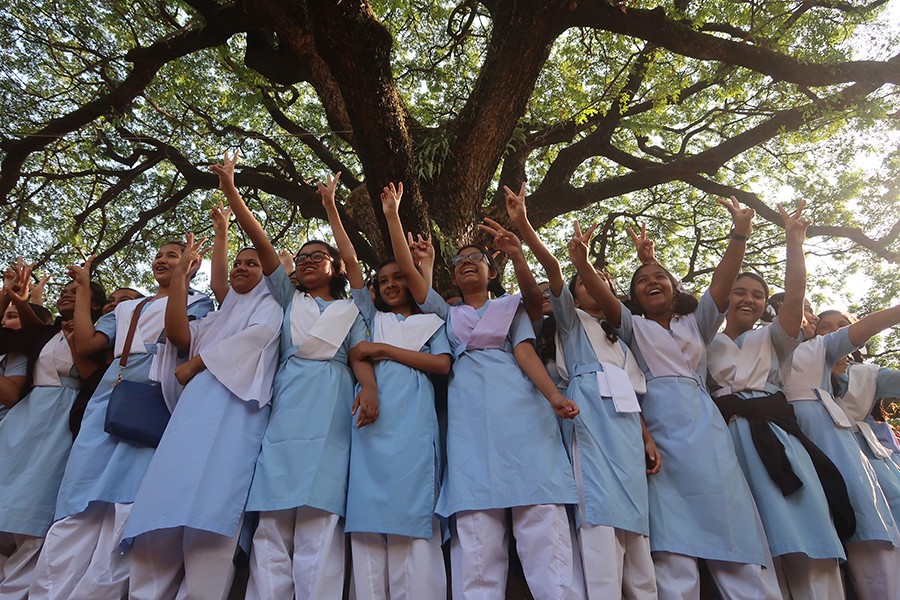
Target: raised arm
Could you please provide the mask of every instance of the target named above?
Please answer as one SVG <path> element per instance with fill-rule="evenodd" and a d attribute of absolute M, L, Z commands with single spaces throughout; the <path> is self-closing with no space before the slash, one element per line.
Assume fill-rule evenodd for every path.
<path fill-rule="evenodd" d="M 240 152 L 236 151 L 231 158 L 225 153 L 222 164 L 211 165 L 210 169 L 218 175 L 220 189 L 224 194 L 239 224 L 251 240 L 258 253 L 263 271 L 265 275 L 270 275 L 276 270 L 280 263 L 278 254 L 261 225 L 253 215 L 243 200 L 234 184 L 234 169 Z"/>
<path fill-rule="evenodd" d="M 365 285 L 363 276 L 355 249 L 343 225 L 335 203 L 335 192 L 340 179 L 341 172 L 336 172 L 333 178 L 329 175 L 325 184 L 317 181 L 317 193 L 321 196 L 324 209 L 336 243 L 346 268 L 347 276 L 351 289 L 362 289 Z"/>
<path fill-rule="evenodd" d="M 512 222 L 518 229 L 522 237 L 523 242 L 528 245 L 544 269 L 548 278 L 550 289 L 554 296 L 560 296 L 564 283 L 563 275 L 559 262 L 541 240 L 528 219 L 525 204 L 525 183 L 523 182 L 518 193 L 514 193 L 509 187 L 504 186 L 506 201 L 507 214 Z"/>
<path fill-rule="evenodd" d="M 188 283 L 190 279 L 191 265 L 200 259 L 202 252 L 202 247 L 208 238 L 204 237 L 195 243 L 194 233 L 187 233 L 186 238 L 186 246 L 172 274 L 165 314 L 165 330 L 166 338 L 182 352 L 189 352 L 191 344 L 191 334 L 187 312 Z"/>
<path fill-rule="evenodd" d="M 481 230 L 494 236 L 494 247 L 507 254 L 511 260 L 525 308 L 530 320 L 537 321 L 542 317 L 541 307 L 543 299 L 543 295 L 525 258 L 520 240 L 511 232 L 507 230 L 494 220 L 485 217 L 485 224 L 479 225 Z"/>
<path fill-rule="evenodd" d="M 30 302 L 37 305 L 42 306 L 44 305 L 44 294 L 46 285 L 50 278 L 50 274 L 44 274 L 38 282 L 38 283 L 31 286 Z"/>
<path fill-rule="evenodd" d="M 30 281 L 31 275 L 31 265 L 18 265 L 10 267 L 16 278 L 15 282 L 6 290 L 6 295 L 8 299 L 16 308 L 18 312 L 21 325 L 24 327 L 31 325 L 39 325 L 43 323 L 34 312 L 29 302 L 29 297 L 31 293 Z"/>
<path fill-rule="evenodd" d="M 871 337 L 883 330 L 896 325 L 900 322 L 900 304 L 892 307 L 868 314 L 855 323 L 851 324 L 848 328 L 848 332 L 850 340 L 855 346 L 861 346 L 867 342 Z"/>
<path fill-rule="evenodd" d="M 228 277 L 229 270 L 228 251 L 228 230 L 232 211 L 229 207 L 225 207 L 220 200 L 217 206 L 213 206 L 210 212 L 210 216 L 213 222 L 214 236 L 211 265 L 211 288 L 219 305 L 223 302 L 229 288 Z"/>
<path fill-rule="evenodd" d="M 747 207 L 742 207 L 733 195 L 730 200 L 718 199 L 719 203 L 723 205 L 731 214 L 733 221 L 733 227 L 729 244 L 719 264 L 714 271 L 709 290 L 711 296 L 720 312 L 724 312 L 726 310 L 732 287 L 740 271 L 746 248 L 746 242 L 752 230 L 752 219 L 755 214 L 754 209 Z"/>
<path fill-rule="evenodd" d="M 621 323 L 621 303 L 615 295 L 606 280 L 600 276 L 588 259 L 588 250 L 591 238 L 598 224 L 594 224 L 583 234 L 577 219 L 574 224 L 574 235 L 567 245 L 569 256 L 586 290 L 600 305 L 608 322 L 617 328 Z"/>
<path fill-rule="evenodd" d="M 67 269 L 68 274 L 77 284 L 75 300 L 75 308 L 73 317 L 74 325 L 72 337 L 72 346 L 78 354 L 90 355 L 106 347 L 110 340 L 105 334 L 95 331 L 91 313 L 92 295 L 90 285 L 90 274 L 93 257 L 88 257 L 82 266 L 70 265 Z"/>
<path fill-rule="evenodd" d="M 406 281 L 407 286 L 415 301 L 420 304 L 424 303 L 430 287 L 429 283 L 417 269 L 406 237 L 403 230 L 399 215 L 399 206 L 403 191 L 402 181 L 395 187 L 393 183 L 384 188 L 381 197 L 383 210 L 388 226 L 395 260 Z"/>
<path fill-rule="evenodd" d="M 785 279 L 785 298 L 777 317 L 781 326 L 788 335 L 795 338 L 799 336 L 802 324 L 807 275 L 806 270 L 803 246 L 809 221 L 801 216 L 806 201 L 801 200 L 797 209 L 793 214 L 788 213 L 781 204 L 777 205 L 784 222 L 787 249 Z"/>
<path fill-rule="evenodd" d="M 433 268 L 435 256 L 434 248 L 431 239 L 431 234 L 429 233 L 425 236 L 418 234 L 415 240 L 411 232 L 407 232 L 407 238 L 409 249 L 412 254 L 415 267 L 418 269 L 429 288 L 433 286 Z"/>

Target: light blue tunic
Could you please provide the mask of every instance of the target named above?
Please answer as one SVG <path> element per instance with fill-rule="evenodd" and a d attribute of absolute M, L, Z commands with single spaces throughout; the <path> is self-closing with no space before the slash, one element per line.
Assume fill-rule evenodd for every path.
<path fill-rule="evenodd" d="M 358 315 L 346 337 L 332 360 L 311 360 L 295 356 L 298 347 L 292 345 L 290 316 L 294 295 L 299 293 L 280 265 L 266 280 L 269 290 L 284 310 L 281 341 L 281 363 L 274 382 L 272 410 L 257 463 L 247 505 L 247 511 L 272 511 L 306 506 L 345 516 L 351 431 L 350 417 L 354 396 L 354 378 L 348 363 L 348 351 L 365 337 L 365 325 Z M 330 304 L 326 301 L 316 298 L 320 313 Z"/>
<path fill-rule="evenodd" d="M 834 528 L 825 494 L 809 454 L 799 441 L 779 427 L 770 423 L 770 428 L 784 447 L 785 454 L 795 474 L 804 483 L 800 489 L 785 496 L 768 473 L 754 444 L 749 423 L 746 418 L 738 417 L 728 422 L 738 459 L 751 490 L 762 520 L 772 556 L 794 553 L 801 553 L 813 558 L 846 558 L 839 538 Z M 799 342 L 787 335 L 777 320 L 770 325 L 743 333 L 733 342 L 740 348 L 744 346 L 750 336 L 768 336 L 771 346 L 768 374 L 761 389 L 730 389 L 731 393 L 736 393 L 747 401 L 779 391 L 783 386 L 782 372 L 790 368 L 790 359 Z M 725 334 L 719 333 L 717 341 L 730 342 Z M 735 381 L 720 381 L 716 384 L 733 386 Z"/>
<path fill-rule="evenodd" d="M 69 427 L 69 413 L 78 391 L 77 374 L 73 367 L 64 373 L 59 373 L 62 387 L 36 386 L 20 401 L 10 409 L 7 416 L 0 424 L 0 531 L 43 538 L 52 523 L 57 494 L 65 465 L 72 445 L 72 437 Z M 23 354 L 10 355 L 6 367 L 6 376 L 26 375 L 27 359 Z"/>
<path fill-rule="evenodd" d="M 659 473 L 649 478 L 650 528 L 651 550 L 677 553 L 700 558 L 764 565 L 768 551 L 752 496 L 739 465 L 731 436 L 705 385 L 706 363 L 705 347 L 714 337 L 724 318 L 707 291 L 701 298 L 695 313 L 681 317 L 688 329 L 695 332 L 682 350 L 701 354 L 697 365 L 688 364 L 683 356 L 671 356 L 670 360 L 682 360 L 690 376 L 674 375 L 653 360 L 648 364 L 644 351 L 652 356 L 655 348 L 642 348 L 635 335 L 635 320 L 644 318 L 635 316 L 622 304 L 622 320 L 619 333 L 632 350 L 647 380 L 647 392 L 642 399 L 642 408 L 646 424 L 661 454 L 662 467 Z M 654 347 L 663 342 L 668 346 L 674 339 L 672 332 L 653 322 L 644 323 Z"/>
<path fill-rule="evenodd" d="M 90 502 L 132 503 L 155 450 L 156 449 L 107 434 L 104 429 L 107 407 L 114 383 L 119 373 L 119 361 L 114 361 L 108 368 L 86 408 L 79 434 L 74 443 L 64 474 L 57 502 L 55 520 L 80 513 L 85 510 Z M 147 344 L 147 353 L 129 355 L 123 378 L 136 382 L 151 383 L 149 373 L 156 346 Z M 116 334 L 116 312 L 101 316 L 94 328 L 109 338 L 109 348 L 114 347 Z M 213 309 L 212 301 L 206 297 L 188 305 L 188 317 L 200 318 Z M 158 299 L 144 304 L 143 311 Z"/>
<path fill-rule="evenodd" d="M 571 292 L 564 286 L 559 297 L 550 296 L 569 376 L 567 394 L 578 406 L 581 412 L 572 421 L 574 438 L 577 444 L 584 494 L 585 515 L 580 515 L 582 523 L 614 527 L 649 536 L 649 508 L 645 454 L 639 413 L 617 412 L 612 398 L 600 396 L 597 372 L 603 370 L 582 323 L 577 314 Z"/>
<path fill-rule="evenodd" d="M 898 457 L 895 439 L 882 440 L 882 436 L 878 436 L 884 446 L 893 451 L 889 458 L 880 458 L 874 454 L 862 434 L 855 431 L 854 435 L 858 445 L 873 471 L 878 484 L 888 502 L 895 524 L 900 516 L 900 466 L 897 461 Z M 877 372 L 875 398 L 900 396 L 900 371 L 882 368 Z M 847 374 L 840 374 L 835 379 L 838 389 L 834 392 L 839 396 L 846 392 L 848 379 Z M 876 433 L 882 428 L 870 415 L 865 419 Z"/>
<path fill-rule="evenodd" d="M 435 409 L 433 386 L 427 374 L 397 362 L 379 359 L 375 364 L 379 401 L 379 416 L 375 423 L 358 430 L 352 422 L 352 438 L 345 532 L 370 532 L 428 538 L 432 536 L 434 511 L 440 473 L 438 424 Z M 353 298 L 370 332 L 374 331 L 376 310 L 367 289 L 353 291 Z M 451 354 L 451 348 L 443 324 L 419 351 L 434 354 Z"/>
<path fill-rule="evenodd" d="M 802 430 L 835 464 L 844 478 L 857 523 L 856 532 L 848 541 L 853 542 L 859 541 L 880 540 L 898 544 L 893 535 L 893 519 L 889 505 L 871 463 L 866 459 L 851 429 L 838 427 L 821 402 L 817 400 L 797 400 L 791 400 Z M 850 342 L 847 327 L 802 344 L 795 350 L 794 367 L 790 376 L 789 386 L 794 390 L 803 382 L 809 387 L 811 396 L 813 385 L 832 394 L 831 369 L 837 361 L 857 348 Z M 798 367 L 814 363 L 822 369 L 804 369 L 798 372 Z"/>
<path fill-rule="evenodd" d="M 552 408 L 518 366 L 513 353 L 515 345 L 534 340 L 533 329 L 522 307 L 518 308 L 501 348 L 467 350 L 452 330 L 453 309 L 434 290 L 430 289 L 422 310 L 439 314 L 447 323 L 447 332 L 455 359 L 448 390 L 447 463 L 436 512 L 445 518 L 464 510 L 483 510 L 542 504 L 577 504 L 577 493 L 571 464 L 566 454 L 556 416 Z M 476 311 L 479 317 L 487 311 L 490 301 Z"/>
<path fill-rule="evenodd" d="M 27 355 L 19 353 L 11 353 L 0 357 L 0 376 L 12 377 L 16 376 L 23 377 L 27 376 Z M 0 408 L 0 423 L 8 413 L 10 409 L 3 405 Z"/>

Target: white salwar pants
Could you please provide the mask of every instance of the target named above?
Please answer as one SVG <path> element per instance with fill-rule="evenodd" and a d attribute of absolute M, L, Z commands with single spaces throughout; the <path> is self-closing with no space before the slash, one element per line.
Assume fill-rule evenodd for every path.
<path fill-rule="evenodd" d="M 650 551 L 649 538 L 640 534 L 611 527 L 582 525 L 578 534 L 588 600 L 603 600 L 620 597 L 631 600 L 655 600 L 658 596 L 657 592 L 656 577 Z"/>
<path fill-rule="evenodd" d="M 254 538 L 250 558 L 250 571 L 246 600 L 297 599 L 338 599 L 342 597 L 344 580 L 345 546 L 342 520 L 338 515 L 310 507 L 262 512 Z"/>
<path fill-rule="evenodd" d="M 723 600 L 778 600 L 782 598 L 774 567 L 764 568 L 759 565 L 715 560 L 706 560 L 707 564 Z M 654 552 L 652 556 L 656 575 L 659 600 L 698 600 L 700 596 L 699 568 L 697 558 L 669 552 Z"/>
<path fill-rule="evenodd" d="M 185 600 L 223 600 L 228 596 L 234 575 L 233 559 L 241 528 L 232 538 L 210 532 L 186 527 L 176 527 L 146 532 L 136 537 L 130 555 L 130 586 L 129 599 L 134 600 Z"/>
<path fill-rule="evenodd" d="M 66 600 L 70 599 L 119 600 L 127 593 L 129 567 L 127 557 L 118 549 L 123 528 L 131 509 L 131 504 L 114 504 L 102 502 L 92 502 L 85 511 L 62 519 L 53 524 L 48 532 L 35 572 L 29 596 L 30 600 Z"/>
<path fill-rule="evenodd" d="M 445 598 L 447 585 L 445 567 L 441 545 L 441 530 L 439 521 L 434 518 L 432 537 L 428 539 L 388 534 L 356 532 L 350 534 L 353 570 L 353 584 L 356 600 L 416 600 L 426 598 Z"/>
<path fill-rule="evenodd" d="M 841 577 L 838 559 L 813 559 L 804 554 L 796 553 L 792 553 L 774 557 L 773 560 L 784 600 L 845 600 L 845 594 Z"/>
<path fill-rule="evenodd" d="M 536 600 L 563 600 L 584 598 L 584 591 L 573 556 L 573 542 L 566 509 L 563 505 L 532 505 L 511 508 L 513 533 L 528 586 Z M 506 508 L 478 511 L 463 511 L 456 514 L 453 521 L 454 531 L 451 540 L 451 573 L 453 599 L 504 600 L 508 573 L 508 538 Z"/>
<path fill-rule="evenodd" d="M 6 559 L 0 567 L 0 600 L 23 600 L 27 598 L 32 578 L 43 542 L 43 538 L 24 535 L 0 532 L 0 547 Z"/>
<path fill-rule="evenodd" d="M 656 578 L 650 548 L 649 537 L 608 526 L 592 526 L 584 523 L 585 499 L 579 449 L 576 435 L 572 440 L 573 467 L 579 498 L 579 512 L 583 520 L 577 534 L 588 600 L 606 600 L 612 598 L 623 598 L 631 600 L 655 600 L 657 596 Z"/>
<path fill-rule="evenodd" d="M 885 541 L 862 541 L 846 543 L 847 566 L 854 589 L 860 600 L 900 600 L 900 550 Z"/>

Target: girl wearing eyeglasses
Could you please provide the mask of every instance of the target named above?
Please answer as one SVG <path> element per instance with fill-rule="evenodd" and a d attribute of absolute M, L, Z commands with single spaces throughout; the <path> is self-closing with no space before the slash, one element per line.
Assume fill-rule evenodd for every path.
<path fill-rule="evenodd" d="M 435 313 L 447 321 L 448 336 L 455 361 L 448 392 L 447 464 L 436 511 L 442 516 L 451 517 L 451 543 L 452 589 L 454 597 L 504 598 L 508 566 L 507 512 L 511 513 L 512 530 L 529 587 L 536 598 L 566 599 L 583 597 L 583 583 L 575 570 L 569 522 L 564 504 L 577 504 L 577 490 L 556 417 L 572 418 L 578 414 L 578 406 L 559 392 L 534 350 L 534 331 L 518 296 L 490 297 L 489 286 L 499 275 L 488 253 L 476 246 L 464 246 L 451 260 L 454 280 L 465 302 L 459 306 L 449 306 L 415 267 L 398 215 L 399 197 L 387 195 L 382 201 L 396 259 L 413 297 L 425 312 Z M 509 253 L 518 271 L 529 271 L 517 240 L 513 236 L 503 239 L 500 249 Z"/>
<path fill-rule="evenodd" d="M 346 299 L 346 277 L 340 252 L 322 241 L 306 241 L 294 259 L 299 288 L 292 284 L 272 243 L 239 194 L 233 181 L 237 154 L 210 168 L 219 175 L 220 185 L 235 216 L 257 250 L 267 287 L 284 311 L 280 350 L 281 362 L 274 381 L 272 410 L 247 502 L 247 511 L 260 511 L 258 527 L 253 539 L 247 598 L 341 598 L 344 580 L 344 542 L 343 519 L 345 511 L 351 431 L 350 414 L 355 414 L 358 428 L 370 424 L 377 418 L 377 395 L 371 363 L 350 360 L 349 349 L 365 339 L 365 326 L 352 300 Z M 354 372 L 364 389 L 354 402 Z M 337 181 L 327 183 L 331 194 Z"/>

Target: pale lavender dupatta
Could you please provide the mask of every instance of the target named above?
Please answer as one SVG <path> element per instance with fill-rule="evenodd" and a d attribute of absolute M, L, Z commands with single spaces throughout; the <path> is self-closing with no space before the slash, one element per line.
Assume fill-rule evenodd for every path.
<path fill-rule="evenodd" d="M 459 347 L 464 351 L 486 349 L 493 349 L 502 347 L 511 325 L 512 321 L 521 302 L 521 298 L 519 294 L 504 296 L 490 302 L 483 315 L 479 316 L 474 308 L 465 304 L 451 307 L 451 327 L 454 335 L 460 343 Z"/>

